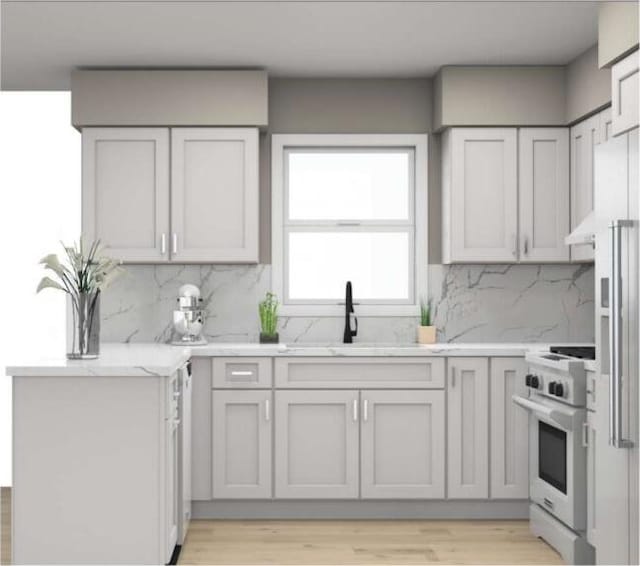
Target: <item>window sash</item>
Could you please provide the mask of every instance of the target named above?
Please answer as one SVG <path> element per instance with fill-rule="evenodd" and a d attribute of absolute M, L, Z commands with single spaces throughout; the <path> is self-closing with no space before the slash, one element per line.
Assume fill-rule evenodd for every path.
<path fill-rule="evenodd" d="M 362 305 L 416 305 L 416 271 L 415 230 L 413 226 L 408 227 L 374 226 L 369 225 L 364 226 L 303 226 L 285 227 L 283 233 L 283 257 L 284 261 L 283 268 L 283 305 L 305 305 L 309 306 L 320 305 L 337 305 L 344 304 L 344 298 L 334 299 L 309 298 L 301 299 L 291 299 L 289 293 L 289 273 L 290 265 L 289 242 L 289 234 L 294 233 L 308 232 L 315 233 L 351 233 L 355 232 L 370 233 L 406 233 L 408 237 L 407 263 L 408 267 L 408 299 L 394 299 L 381 297 L 374 299 L 360 299 L 357 295 L 357 289 L 355 289 L 355 301 Z"/>
<path fill-rule="evenodd" d="M 316 226 L 347 225 L 353 224 L 375 226 L 406 226 L 415 224 L 416 166 L 415 148 L 410 146 L 339 146 L 335 145 L 319 146 L 296 146 L 286 146 L 283 151 L 283 198 L 284 226 L 291 226 L 318 225 Z M 374 219 L 358 218 L 296 219 L 290 217 L 289 156 L 295 153 L 312 153 L 310 152 L 325 153 L 402 153 L 408 155 L 408 169 L 407 206 L 408 215 L 407 219 L 379 218 Z"/>

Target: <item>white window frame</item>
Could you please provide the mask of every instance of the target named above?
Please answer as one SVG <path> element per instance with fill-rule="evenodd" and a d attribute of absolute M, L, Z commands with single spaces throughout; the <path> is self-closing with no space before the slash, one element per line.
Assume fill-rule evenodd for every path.
<path fill-rule="evenodd" d="M 344 306 L 332 301 L 305 304 L 285 303 L 285 247 L 285 202 L 285 157 L 289 148 L 309 148 L 328 149 L 347 148 L 385 149 L 393 148 L 414 150 L 414 195 L 412 208 L 414 233 L 412 254 L 414 259 L 410 264 L 413 281 L 413 297 L 411 303 L 401 302 L 394 304 L 361 304 L 355 306 L 356 316 L 419 316 L 420 297 L 427 297 L 428 232 L 428 134 L 273 134 L 272 142 L 272 289 L 281 300 L 280 314 L 284 316 L 344 316 Z M 357 226 L 345 226 L 346 222 L 324 221 L 313 221 L 315 225 L 325 225 L 330 230 L 332 226 L 341 231 L 367 231 L 367 225 L 376 223 L 363 221 Z M 291 221 L 287 224 L 300 229 L 310 223 Z M 354 289 L 354 302 L 358 302 L 357 289 Z M 398 223 L 398 228 L 402 229 L 404 223 Z M 390 227 L 394 221 L 385 221 Z"/>

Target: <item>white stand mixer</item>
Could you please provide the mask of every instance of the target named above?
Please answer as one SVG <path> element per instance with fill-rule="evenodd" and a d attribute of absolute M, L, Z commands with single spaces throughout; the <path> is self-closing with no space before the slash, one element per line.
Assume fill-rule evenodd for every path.
<path fill-rule="evenodd" d="M 173 310 L 173 323 L 175 334 L 181 338 L 171 341 L 175 345 L 203 345 L 207 343 L 202 334 L 205 316 L 205 311 L 201 309 L 202 300 L 200 291 L 198 287 L 192 284 L 185 284 L 180 287 L 177 301 L 179 305 L 179 310 Z"/>

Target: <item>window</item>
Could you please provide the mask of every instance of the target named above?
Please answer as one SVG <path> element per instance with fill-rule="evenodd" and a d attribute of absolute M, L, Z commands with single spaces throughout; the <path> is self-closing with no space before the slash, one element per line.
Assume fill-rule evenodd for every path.
<path fill-rule="evenodd" d="M 282 314 L 291 316 L 342 315 L 346 281 L 352 281 L 357 315 L 416 315 L 420 296 L 425 292 L 427 199 L 426 194 L 427 174 L 426 170 L 427 142 L 425 135 L 274 135 L 272 156 L 273 236 L 273 289 L 282 300 Z"/>

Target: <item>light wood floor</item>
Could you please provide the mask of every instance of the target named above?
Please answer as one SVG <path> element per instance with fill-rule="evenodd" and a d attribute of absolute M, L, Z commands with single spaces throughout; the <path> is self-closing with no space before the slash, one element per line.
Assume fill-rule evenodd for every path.
<path fill-rule="evenodd" d="M 11 538 L 10 524 L 11 522 L 11 489 L 7 487 L 2 487 L 0 490 L 0 564 L 10 564 L 11 550 L 10 546 Z"/>
<path fill-rule="evenodd" d="M 225 521 L 199 520 L 192 522 L 179 560 L 179 564 L 281 564 L 285 565 L 420 564 L 562 564 L 562 558 L 547 544 L 531 535 L 526 521 L 398 521 Z"/>
<path fill-rule="evenodd" d="M 336 565 L 375 564 L 563 564 L 560 556 L 547 544 L 531 535 L 526 521 L 312 521 L 226 521 L 199 520 L 192 521 L 180 558 L 179 564 L 209 565 L 228 564 Z M 0 493 L 0 564 L 10 564 L 10 515 L 11 493 L 9 488 L 1 488 Z"/>

